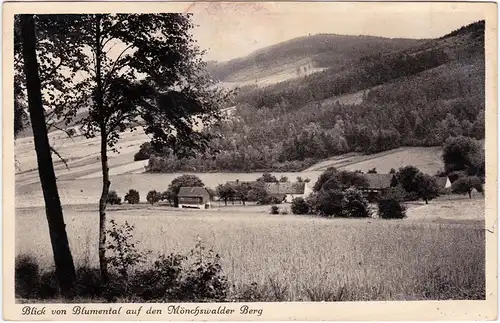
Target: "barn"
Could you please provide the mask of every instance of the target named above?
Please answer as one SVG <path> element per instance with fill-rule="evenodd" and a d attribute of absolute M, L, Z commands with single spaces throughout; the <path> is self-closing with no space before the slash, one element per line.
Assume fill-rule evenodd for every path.
<path fill-rule="evenodd" d="M 210 208 L 210 195 L 206 188 L 202 187 L 181 187 L 178 194 L 178 208 L 193 208 L 206 209 Z"/>
<path fill-rule="evenodd" d="M 305 198 L 309 196 L 312 192 L 312 191 L 305 182 L 273 182 L 271 183 L 265 183 L 265 188 L 268 194 L 275 197 L 279 200 L 284 202 L 291 203 L 294 198 L 300 197 Z"/>
<path fill-rule="evenodd" d="M 394 175 L 392 174 L 374 174 L 368 173 L 370 174 L 363 174 L 367 181 L 368 185 L 364 187 L 360 187 L 360 189 L 368 200 L 374 200 L 375 196 L 379 196 L 383 193 L 390 189 L 393 183 L 393 179 Z"/>

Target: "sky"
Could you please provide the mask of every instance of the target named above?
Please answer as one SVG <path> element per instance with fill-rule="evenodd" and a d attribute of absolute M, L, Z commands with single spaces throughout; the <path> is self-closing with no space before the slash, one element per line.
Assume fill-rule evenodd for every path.
<path fill-rule="evenodd" d="M 364 2 L 354 3 L 327 3 L 323 2 L 295 3 L 213 3 L 194 3 L 188 10 L 193 13 L 193 22 L 198 26 L 193 29 L 193 35 L 201 48 L 207 50 L 206 60 L 225 61 L 234 58 L 244 56 L 258 49 L 297 37 L 322 33 L 328 33 L 348 35 L 369 35 L 396 38 L 435 38 L 475 21 L 484 19 L 484 7 L 479 3 L 371 3 Z"/>

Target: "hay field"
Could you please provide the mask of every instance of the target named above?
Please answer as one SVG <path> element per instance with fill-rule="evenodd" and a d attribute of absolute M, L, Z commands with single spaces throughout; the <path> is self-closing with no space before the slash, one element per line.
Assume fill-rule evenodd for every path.
<path fill-rule="evenodd" d="M 323 171 L 327 168 L 332 166 L 337 168 L 351 171 L 360 170 L 366 172 L 372 168 L 376 168 L 379 173 L 388 173 L 391 168 L 397 169 L 404 166 L 411 165 L 416 167 L 426 174 L 433 175 L 444 167 L 442 159 L 442 147 L 403 147 L 370 155 L 363 155 L 356 153 L 351 153 L 333 157 L 327 160 L 320 162 L 305 171 Z"/>
<path fill-rule="evenodd" d="M 267 207 L 253 206 L 229 206 L 206 210 L 180 210 L 167 207 L 142 205 L 131 207 L 126 205 L 109 209 L 108 216 L 121 223 L 126 220 L 136 226 L 135 238 L 139 241 L 139 248 L 157 253 L 188 252 L 199 238 L 220 254 L 223 268 L 235 290 L 241 290 L 253 282 L 268 290 L 274 300 L 296 301 L 303 300 L 403 300 L 426 299 L 471 299 L 484 298 L 484 198 L 468 199 L 461 198 L 453 200 L 437 200 L 426 206 L 418 203 L 410 206 L 407 219 L 390 221 L 375 219 L 325 219 L 288 215 L 270 216 Z M 76 264 L 88 264 L 97 266 L 97 205 L 65 206 L 67 230 Z M 16 254 L 33 254 L 43 266 L 50 266 L 51 261 L 48 231 L 43 208 L 25 208 L 16 210 Z"/>

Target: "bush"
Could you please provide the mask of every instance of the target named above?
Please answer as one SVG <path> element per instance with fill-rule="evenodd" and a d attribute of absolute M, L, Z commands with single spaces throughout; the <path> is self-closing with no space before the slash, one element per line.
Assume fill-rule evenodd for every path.
<path fill-rule="evenodd" d="M 163 195 L 155 190 L 151 190 L 153 191 L 149 191 L 146 198 L 148 202 L 152 205 L 153 205 L 161 200 L 162 196 Z"/>
<path fill-rule="evenodd" d="M 370 215 L 368 204 L 367 200 L 362 196 L 362 193 L 357 190 L 350 189 L 345 192 L 341 205 L 342 205 L 342 213 L 338 216 L 349 217 L 369 217 Z"/>
<path fill-rule="evenodd" d="M 226 299 L 229 285 L 220 264 L 220 257 L 211 249 L 204 253 L 205 248 L 200 239 L 191 253 L 191 258 L 196 260 L 190 265 L 190 269 L 182 276 L 178 292 L 175 298 L 182 301 L 200 302 L 223 301 Z"/>
<path fill-rule="evenodd" d="M 183 262 L 188 258 L 178 254 L 171 254 L 167 256 L 162 255 L 153 263 L 153 268 L 144 270 L 137 273 L 133 278 L 133 282 L 129 291 L 132 294 L 137 296 L 146 301 L 157 300 L 161 300 L 165 301 L 180 293 L 179 292 L 178 284 L 183 268 Z"/>
<path fill-rule="evenodd" d="M 154 301 L 158 302 L 175 301 L 218 302 L 227 300 L 228 282 L 220 264 L 220 257 L 212 250 L 206 251 L 200 239 L 188 257 L 178 254 L 162 255 L 157 258 L 152 267 L 146 269 L 134 268 L 138 263 L 142 262 L 146 253 L 138 252 L 132 240 L 133 226 L 126 225 L 118 227 L 112 221 L 112 227 L 108 232 L 112 241 L 107 250 L 111 252 L 108 261 L 110 265 L 109 282 L 104 285 L 101 279 L 99 269 L 84 266 L 77 268 L 74 295 L 80 297 L 95 299 L 104 299 L 110 302 L 116 301 L 120 298 L 135 301 Z M 53 299 L 59 296 L 56 277 L 53 270 L 40 275 L 39 267 L 35 259 L 29 256 L 16 257 L 15 281 L 16 285 L 16 297 Z"/>
<path fill-rule="evenodd" d="M 323 190 L 314 193 L 309 197 L 308 202 L 314 213 L 316 213 L 321 216 L 327 217 L 336 216 L 342 216 L 342 202 L 344 198 L 344 193 L 340 190 L 330 190 L 324 191 Z"/>
<path fill-rule="evenodd" d="M 125 195 L 124 200 L 125 201 L 126 201 L 130 204 L 138 204 L 140 201 L 140 196 L 138 191 L 133 189 L 130 189 L 128 193 Z"/>
<path fill-rule="evenodd" d="M 291 207 L 291 210 L 293 214 L 308 214 L 310 210 L 310 207 L 308 203 L 301 197 L 298 197 L 293 199 Z"/>
<path fill-rule="evenodd" d="M 405 206 L 401 204 L 398 200 L 394 199 L 383 199 L 378 202 L 379 217 L 385 219 L 401 219 L 406 217 L 406 210 Z"/>
<path fill-rule="evenodd" d="M 274 196 L 267 195 L 267 196 L 261 198 L 258 202 L 258 204 L 262 205 L 277 204 L 281 204 L 282 200 Z"/>
<path fill-rule="evenodd" d="M 121 205 L 121 197 L 118 196 L 116 192 L 117 191 L 112 190 L 110 191 L 109 191 L 106 202 L 111 205 Z"/>
<path fill-rule="evenodd" d="M 271 205 L 270 214 L 276 215 L 279 214 L 279 207 L 275 205 L 273 205 L 272 207 Z"/>
<path fill-rule="evenodd" d="M 40 276 L 39 267 L 34 257 L 27 255 L 22 255 L 15 258 L 15 292 L 16 296 L 24 298 L 34 298 L 38 296 L 37 293 L 40 283 Z"/>
<path fill-rule="evenodd" d="M 134 156 L 134 161 L 148 160 L 151 156 L 153 154 L 154 150 L 150 142 L 146 142 L 146 143 L 141 144 L 139 151 Z"/>

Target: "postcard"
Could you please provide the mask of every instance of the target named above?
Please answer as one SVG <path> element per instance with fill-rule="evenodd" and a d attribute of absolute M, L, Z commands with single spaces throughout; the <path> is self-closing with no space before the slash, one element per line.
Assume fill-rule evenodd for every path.
<path fill-rule="evenodd" d="M 3 308 L 5 320 L 143 320 L 176 321 L 496 320 L 497 316 L 497 4 L 486 2 L 6 2 L 3 6 Z"/>

